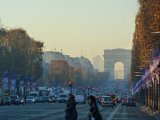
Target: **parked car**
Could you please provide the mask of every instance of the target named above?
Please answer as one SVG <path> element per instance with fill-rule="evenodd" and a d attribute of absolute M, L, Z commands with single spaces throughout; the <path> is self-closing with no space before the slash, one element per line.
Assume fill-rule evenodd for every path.
<path fill-rule="evenodd" d="M 26 103 L 35 103 L 35 98 L 32 96 L 28 96 L 26 99 Z"/>
<path fill-rule="evenodd" d="M 77 104 L 80 103 L 81 103 L 85 104 L 86 102 L 85 96 L 83 95 L 75 95 L 75 100 Z"/>
<path fill-rule="evenodd" d="M 11 105 L 11 98 L 9 96 L 5 96 L 4 99 L 4 104 L 7 105 Z"/>
<path fill-rule="evenodd" d="M 15 104 L 18 105 L 19 103 L 18 97 L 19 99 L 18 95 L 12 95 L 10 96 L 11 102 L 11 104 Z"/>
<path fill-rule="evenodd" d="M 102 108 L 104 106 L 109 106 L 113 107 L 114 106 L 113 101 L 111 97 L 112 96 L 102 96 L 101 101 Z"/>
<path fill-rule="evenodd" d="M 58 102 L 60 103 L 63 102 L 67 102 L 67 95 L 65 94 L 60 94 L 58 98 Z"/>

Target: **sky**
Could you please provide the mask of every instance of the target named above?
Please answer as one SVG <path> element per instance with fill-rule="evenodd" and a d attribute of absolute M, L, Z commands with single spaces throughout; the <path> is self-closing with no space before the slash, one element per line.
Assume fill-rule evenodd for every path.
<path fill-rule="evenodd" d="M 138 11 L 138 5 L 137 0 L 0 0 L 0 14 L 1 24 L 8 29 L 15 28 L 21 28 L 25 29 L 30 36 L 36 40 L 43 41 L 45 46 L 44 49 L 46 51 L 61 51 L 62 48 L 63 53 L 74 57 L 77 56 L 85 56 L 91 60 L 96 55 L 104 55 L 104 49 L 113 49 L 117 48 L 132 49 L 132 39 L 135 26 L 135 16 Z"/>

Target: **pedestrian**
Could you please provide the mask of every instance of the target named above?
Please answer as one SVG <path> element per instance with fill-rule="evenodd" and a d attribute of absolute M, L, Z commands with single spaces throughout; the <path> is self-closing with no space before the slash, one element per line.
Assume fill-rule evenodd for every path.
<path fill-rule="evenodd" d="M 77 112 L 76 107 L 75 96 L 74 95 L 70 93 L 69 95 L 68 93 L 68 101 L 67 102 L 65 112 L 66 110 L 66 120 L 77 120 Z"/>
<path fill-rule="evenodd" d="M 98 106 L 96 102 L 96 98 L 92 95 L 91 94 L 88 98 L 88 102 L 90 109 L 89 116 L 89 120 L 102 120 L 102 117 L 99 111 L 99 110 Z"/>

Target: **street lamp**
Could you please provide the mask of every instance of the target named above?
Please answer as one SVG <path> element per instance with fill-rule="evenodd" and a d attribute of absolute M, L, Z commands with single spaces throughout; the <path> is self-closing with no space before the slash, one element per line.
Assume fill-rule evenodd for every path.
<path fill-rule="evenodd" d="M 69 84 L 70 92 L 72 95 L 72 92 L 73 82 L 70 81 Z"/>
<path fill-rule="evenodd" d="M 90 86 L 87 87 L 88 91 L 88 97 L 89 95 Z"/>
<path fill-rule="evenodd" d="M 58 73 L 58 68 L 57 67 L 52 69 L 54 70 L 53 73 L 53 78 L 54 82 L 53 80 L 54 88 L 54 92 L 57 96 L 57 79 L 56 81 Z"/>

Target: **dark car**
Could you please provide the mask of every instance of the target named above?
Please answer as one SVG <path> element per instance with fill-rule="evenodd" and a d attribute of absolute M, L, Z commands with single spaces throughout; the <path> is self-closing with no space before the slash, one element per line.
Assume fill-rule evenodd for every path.
<path fill-rule="evenodd" d="M 125 105 L 130 106 L 136 107 L 136 103 L 134 99 L 132 98 L 128 98 L 127 104 Z"/>
<path fill-rule="evenodd" d="M 7 105 L 11 105 L 11 100 L 9 96 L 5 96 L 4 99 L 4 104 Z"/>
<path fill-rule="evenodd" d="M 122 98 L 122 105 L 127 105 L 128 99 L 126 98 Z"/>
<path fill-rule="evenodd" d="M 24 106 L 25 102 L 25 101 L 23 97 L 19 97 L 18 100 L 19 104 L 23 104 Z"/>
<path fill-rule="evenodd" d="M 99 103 L 101 103 L 101 96 L 96 96 L 95 99 L 96 97 L 96 102 Z"/>
<path fill-rule="evenodd" d="M 51 102 L 53 102 L 51 103 L 56 102 L 56 97 L 54 96 L 50 96 Z"/>
<path fill-rule="evenodd" d="M 37 103 L 41 103 L 42 101 L 42 96 L 39 96 L 37 100 Z"/>
<path fill-rule="evenodd" d="M 41 99 L 42 104 L 43 103 L 48 102 L 46 103 L 51 103 L 51 98 L 48 96 L 42 96 Z"/>
<path fill-rule="evenodd" d="M 17 98 L 20 98 L 16 95 L 12 95 L 10 96 L 11 102 L 11 104 L 17 104 L 15 105 L 19 104 L 19 99 Z"/>
<path fill-rule="evenodd" d="M 121 103 L 122 102 L 122 98 L 120 97 L 117 98 L 117 103 Z"/>

